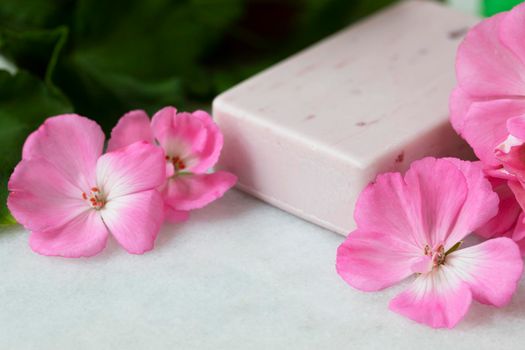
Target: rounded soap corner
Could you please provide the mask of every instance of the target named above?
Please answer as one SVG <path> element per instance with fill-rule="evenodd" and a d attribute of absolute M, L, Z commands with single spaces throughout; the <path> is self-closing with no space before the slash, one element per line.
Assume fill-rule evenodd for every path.
<path fill-rule="evenodd" d="M 226 100 L 228 100 L 226 94 L 228 92 L 223 92 L 215 97 L 212 102 L 212 106 L 211 115 L 213 120 L 218 123 L 221 115 L 223 115 L 228 109 L 229 102 Z"/>
<path fill-rule="evenodd" d="M 227 91 L 218 95 L 213 99 L 212 104 L 212 112 L 214 113 L 216 110 L 221 111 L 228 108 L 229 102 L 228 103 Z"/>

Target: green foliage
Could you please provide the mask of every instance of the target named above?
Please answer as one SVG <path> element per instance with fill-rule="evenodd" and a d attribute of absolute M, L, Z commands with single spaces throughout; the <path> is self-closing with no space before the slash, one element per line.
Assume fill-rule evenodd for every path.
<path fill-rule="evenodd" d="M 482 8 L 483 14 L 488 17 L 500 12 L 507 11 L 511 9 L 515 6 L 523 2 L 523 0 L 484 0 Z"/>
<path fill-rule="evenodd" d="M 0 53 L 12 61 L 19 69 L 14 76 L 0 69 L 0 125 L 1 167 L 0 216 L 5 218 L 7 213 L 5 206 L 8 176 L 20 158 L 22 144 L 29 133 L 40 125 L 47 116 L 73 111 L 97 120 L 107 133 L 122 114 L 131 109 L 144 109 L 150 113 L 166 105 L 174 105 L 183 110 L 208 108 L 213 97 L 225 89 L 308 45 L 395 0 L 119 0 L 2 0 L 0 7 Z"/>

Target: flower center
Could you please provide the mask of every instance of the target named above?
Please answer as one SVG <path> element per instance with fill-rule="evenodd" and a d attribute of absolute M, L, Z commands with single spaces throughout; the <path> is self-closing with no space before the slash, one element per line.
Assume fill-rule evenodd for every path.
<path fill-rule="evenodd" d="M 438 248 L 433 249 L 428 245 L 425 246 L 424 251 L 424 255 L 431 257 L 432 261 L 432 264 L 434 268 L 439 266 L 440 265 L 444 264 L 447 253 L 446 255 L 445 251 L 444 246 L 441 244 L 436 247 Z"/>
<path fill-rule="evenodd" d="M 451 247 L 446 251 L 443 244 L 439 244 L 436 248 L 432 248 L 427 244 L 424 248 L 424 255 L 430 257 L 432 264 L 432 269 L 444 264 L 447 256 L 458 249 L 462 245 L 463 241 L 459 241 Z"/>
<path fill-rule="evenodd" d="M 170 162 L 173 164 L 175 172 L 181 171 L 185 169 L 186 169 L 187 166 L 185 162 L 181 157 L 177 156 L 169 157 L 171 156 L 166 155 L 165 157 L 166 161 Z"/>
<path fill-rule="evenodd" d="M 87 201 L 88 201 L 91 207 L 97 210 L 103 208 L 106 203 L 106 201 L 105 197 L 97 187 L 94 187 L 90 189 L 89 195 L 84 192 L 82 192 L 82 198 Z"/>

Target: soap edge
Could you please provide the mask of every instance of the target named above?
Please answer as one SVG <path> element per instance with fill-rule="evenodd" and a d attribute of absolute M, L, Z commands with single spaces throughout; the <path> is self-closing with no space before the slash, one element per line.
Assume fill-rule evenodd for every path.
<path fill-rule="evenodd" d="M 266 195 L 257 190 L 245 185 L 240 182 L 238 182 L 235 187 L 236 188 L 257 198 L 277 208 L 295 216 L 309 223 L 314 224 L 324 229 L 342 236 L 346 236 L 353 230 L 352 228 L 344 229 L 338 226 L 333 225 L 326 221 L 317 217 L 318 216 L 309 215 L 298 209 L 294 206 L 283 201 L 277 199 L 271 196 Z"/>

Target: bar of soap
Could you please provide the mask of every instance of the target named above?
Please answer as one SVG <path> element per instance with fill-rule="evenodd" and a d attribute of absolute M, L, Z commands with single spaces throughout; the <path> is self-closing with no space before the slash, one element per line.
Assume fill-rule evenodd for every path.
<path fill-rule="evenodd" d="M 469 27 L 477 22 L 476 18 L 457 12 L 438 4 L 424 1 L 405 1 L 324 40 L 226 91 L 214 100 L 212 114 L 224 133 L 224 146 L 218 168 L 238 174 L 239 188 L 273 205 L 345 236 L 354 228 L 353 208 L 360 191 L 379 173 L 389 171 L 405 171 L 412 161 L 427 156 L 465 156 L 468 148 L 453 131 L 448 122 L 448 97 L 454 85 L 454 65 L 456 48 Z"/>

